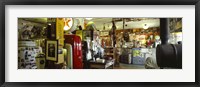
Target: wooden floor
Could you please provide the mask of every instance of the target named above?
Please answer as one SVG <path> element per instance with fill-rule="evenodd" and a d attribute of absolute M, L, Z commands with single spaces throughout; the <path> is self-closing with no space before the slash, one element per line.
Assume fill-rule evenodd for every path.
<path fill-rule="evenodd" d="M 137 65 L 129 64 L 120 63 L 120 64 L 117 68 L 117 66 L 113 68 L 116 69 L 145 69 L 144 65 Z"/>

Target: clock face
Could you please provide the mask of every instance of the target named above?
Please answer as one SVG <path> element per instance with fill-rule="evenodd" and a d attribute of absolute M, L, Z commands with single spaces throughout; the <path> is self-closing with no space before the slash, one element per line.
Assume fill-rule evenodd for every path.
<path fill-rule="evenodd" d="M 65 22 L 64 30 L 70 30 L 73 24 L 73 19 L 71 18 L 64 18 L 64 24 Z"/>

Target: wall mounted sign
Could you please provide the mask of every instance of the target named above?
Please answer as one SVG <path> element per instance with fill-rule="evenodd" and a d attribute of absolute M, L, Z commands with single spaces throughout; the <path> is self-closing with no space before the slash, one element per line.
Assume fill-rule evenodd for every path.
<path fill-rule="evenodd" d="M 57 62 L 58 60 L 58 40 L 46 40 L 46 60 L 53 61 Z"/>
<path fill-rule="evenodd" d="M 65 26 L 64 22 L 64 18 L 57 18 L 56 21 L 56 40 L 57 38 L 59 42 L 59 46 L 60 45 L 64 46 L 64 26 Z"/>
<path fill-rule="evenodd" d="M 73 25 L 73 19 L 71 18 L 64 18 L 64 30 L 70 30 Z"/>

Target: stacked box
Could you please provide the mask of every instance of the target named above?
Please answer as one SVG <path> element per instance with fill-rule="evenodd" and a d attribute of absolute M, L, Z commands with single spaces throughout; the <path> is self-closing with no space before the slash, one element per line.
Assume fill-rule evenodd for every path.
<path fill-rule="evenodd" d="M 142 53 L 141 52 L 141 48 L 133 48 L 133 55 L 132 60 L 132 64 L 141 65 L 143 65 L 145 63 L 145 59 Z"/>

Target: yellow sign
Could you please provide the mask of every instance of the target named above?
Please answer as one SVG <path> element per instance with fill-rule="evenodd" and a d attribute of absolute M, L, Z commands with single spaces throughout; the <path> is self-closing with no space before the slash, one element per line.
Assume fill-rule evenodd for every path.
<path fill-rule="evenodd" d="M 64 18 L 64 30 L 70 30 L 73 24 L 73 19 L 71 18 Z"/>
<path fill-rule="evenodd" d="M 65 46 L 64 45 L 64 19 L 62 18 L 57 18 L 56 21 L 56 39 L 60 40 L 59 41 L 59 45 Z"/>

